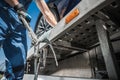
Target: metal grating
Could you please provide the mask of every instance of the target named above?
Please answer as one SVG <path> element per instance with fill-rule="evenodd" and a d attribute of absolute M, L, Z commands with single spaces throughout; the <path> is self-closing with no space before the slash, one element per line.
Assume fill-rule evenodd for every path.
<path fill-rule="evenodd" d="M 67 33 L 66 34 L 62 39 L 66 41 L 73 42 L 71 43 L 79 44 L 79 45 L 87 47 L 88 46 L 92 45 L 92 44 L 97 42 L 99 40 L 95 37 L 97 37 L 97 33 L 94 23 L 95 25 L 95 23 L 92 17 L 89 17 L 91 18 L 87 18 L 89 19 L 85 21 L 75 27 L 73 28 L 75 29 L 72 29 Z"/>
<path fill-rule="evenodd" d="M 77 43 L 77 47 L 89 48 L 93 45 L 98 42 L 97 32 L 96 29 L 95 22 L 97 18 L 102 19 L 106 24 L 106 26 L 110 34 L 111 35 L 120 31 L 120 21 L 119 23 L 120 19 L 120 14 L 119 16 L 120 12 L 120 1 L 116 0 L 115 2 L 111 3 L 111 4 L 100 11 L 95 13 L 96 14 L 92 15 L 87 19 L 83 22 L 79 24 L 72 29 L 70 31 L 66 32 L 66 34 L 59 39 L 61 39 L 65 41 L 71 42 L 73 46 L 76 46 Z"/>

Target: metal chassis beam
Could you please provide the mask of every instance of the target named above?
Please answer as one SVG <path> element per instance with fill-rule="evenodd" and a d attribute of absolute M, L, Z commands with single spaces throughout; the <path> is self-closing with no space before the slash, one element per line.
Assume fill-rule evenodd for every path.
<path fill-rule="evenodd" d="M 115 0 L 83 0 L 73 9 L 77 9 L 76 8 L 80 10 L 80 14 L 74 19 L 69 23 L 67 24 L 65 24 L 65 17 L 55 26 L 57 27 L 54 27 L 51 31 L 50 36 L 49 34 L 48 39 L 52 42 L 59 38 L 64 34 L 65 34 L 65 32 L 76 26 L 76 25 L 80 23 L 86 19 L 91 15 L 98 11 L 109 4 Z M 34 55 L 34 47 L 33 47 L 28 51 L 27 58 L 27 59 L 33 57 Z M 47 44 L 46 43 L 42 43 L 38 46 L 40 46 L 40 50 L 41 49 L 47 46 Z"/>
<path fill-rule="evenodd" d="M 63 50 L 74 51 L 72 50 L 76 51 L 85 52 L 89 50 L 81 48 L 80 48 L 69 46 L 57 45 L 55 46 L 54 44 L 53 47 L 59 49 Z"/>
<path fill-rule="evenodd" d="M 98 35 L 98 36 L 100 43 L 101 48 L 105 63 L 108 74 L 110 80 L 119 80 L 119 70 L 115 56 L 112 45 L 111 43 L 109 34 L 106 27 L 105 28 L 105 23 L 101 20 L 97 20 L 96 23 L 96 27 Z"/>

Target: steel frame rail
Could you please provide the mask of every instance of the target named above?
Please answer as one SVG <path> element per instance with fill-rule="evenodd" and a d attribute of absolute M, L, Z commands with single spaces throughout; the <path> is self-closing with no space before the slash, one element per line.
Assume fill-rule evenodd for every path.
<path fill-rule="evenodd" d="M 108 5 L 115 0 L 82 0 L 73 10 L 77 8 L 78 10 L 79 8 L 80 13 L 77 17 L 73 19 L 70 23 L 66 24 L 65 23 L 65 18 L 67 17 L 65 17 L 52 29 L 51 30 L 49 34 L 49 36 L 47 36 L 47 39 L 52 42 L 53 42 L 59 38 L 61 38 L 59 37 L 65 34 L 65 32 L 66 32 L 78 24 L 82 22 L 90 16 L 101 9 Z M 34 56 L 34 46 L 28 51 L 27 55 L 27 59 L 28 59 Z M 40 50 L 41 49 L 47 46 L 47 44 L 45 43 L 41 43 L 39 46 Z M 45 32 L 39 39 L 40 41 L 42 37 L 43 39 L 44 34 L 47 34 Z"/>
<path fill-rule="evenodd" d="M 51 42 L 53 42 L 59 38 L 63 35 L 68 31 L 73 28 L 77 25 L 84 21 L 85 20 L 96 12 L 97 12 L 114 1 L 116 0 L 83 0 L 72 10 L 77 9 L 80 11 L 80 14 L 71 21 L 70 23 L 66 24 L 65 22 L 66 16 L 55 26 L 57 27 L 55 27 L 48 32 L 49 34 L 46 38 Z M 98 31 L 97 30 L 99 39 L 103 54 L 103 58 L 104 57 L 107 70 L 109 78 L 109 79 L 114 80 L 118 80 L 119 77 L 117 69 L 114 61 L 115 61 L 113 57 L 112 58 L 113 53 L 109 47 L 110 47 L 109 41 L 107 40 L 107 37 L 110 37 L 105 35 L 107 34 L 104 34 L 102 37 L 105 36 L 106 38 L 106 40 L 102 39 L 101 41 L 101 35 L 99 34 L 101 34 L 99 30 Z M 34 56 L 34 45 L 28 52 L 28 54 L 27 59 L 28 59 Z M 42 43 L 39 45 L 39 49 L 41 49 L 47 46 L 47 43 Z M 45 33 L 38 39 L 40 40 L 44 38 L 42 37 L 44 37 L 46 33 Z M 107 59 L 106 55 L 105 57 L 106 54 L 109 55 L 109 59 Z M 101 43 L 105 41 L 106 41 L 106 45 L 102 45 L 105 43 Z M 99 27 L 96 28 L 102 30 L 104 30 Z M 99 25 L 102 26 L 102 24 L 100 25 L 98 22 L 97 26 L 99 26 Z M 111 64 L 108 63 L 108 60 L 112 63 Z M 112 68 L 110 68 L 110 65 L 113 65 L 112 66 Z M 68 16 L 70 14 L 69 12 Z M 102 48 L 103 47 L 105 48 Z"/>

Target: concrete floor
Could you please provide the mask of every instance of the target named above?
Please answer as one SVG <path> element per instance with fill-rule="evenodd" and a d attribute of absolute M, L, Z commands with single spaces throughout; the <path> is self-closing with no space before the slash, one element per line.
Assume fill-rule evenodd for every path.
<path fill-rule="evenodd" d="M 49 76 L 43 76 L 39 75 L 38 78 L 38 80 L 107 80 L 105 79 L 86 79 L 82 78 L 84 79 L 80 78 L 74 78 L 70 77 L 72 78 L 68 77 L 61 77 Z M 23 80 L 34 80 L 34 75 L 26 75 L 28 74 L 25 75 Z"/>

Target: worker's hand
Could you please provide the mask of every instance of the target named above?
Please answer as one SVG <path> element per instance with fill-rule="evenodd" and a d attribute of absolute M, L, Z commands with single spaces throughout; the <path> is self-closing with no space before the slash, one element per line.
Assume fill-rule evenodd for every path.
<path fill-rule="evenodd" d="M 19 5 L 14 6 L 14 10 L 18 13 L 19 16 L 23 16 L 26 20 L 28 22 L 32 21 L 31 20 L 31 16 L 27 13 L 26 12 L 26 11 L 23 5 L 21 4 L 17 4 Z"/>

